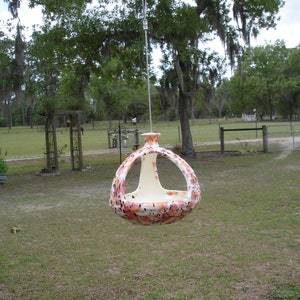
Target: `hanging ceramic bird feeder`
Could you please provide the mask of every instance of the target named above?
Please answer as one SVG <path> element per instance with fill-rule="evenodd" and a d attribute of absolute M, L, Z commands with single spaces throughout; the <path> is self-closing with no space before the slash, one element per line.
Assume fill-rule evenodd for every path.
<path fill-rule="evenodd" d="M 148 29 L 147 14 L 147 0 L 143 0 L 143 10 L 144 14 L 143 23 L 143 27 L 145 34 L 145 43 L 146 63 L 149 111 L 150 132 L 142 135 L 145 137 L 145 143 L 143 147 L 130 154 L 121 164 L 116 173 L 112 183 L 109 203 L 111 207 L 117 215 L 133 223 L 142 225 L 165 224 L 169 224 L 181 219 L 192 211 L 199 202 L 201 197 L 200 188 L 197 178 L 193 170 L 186 161 L 171 151 L 159 146 L 158 141 L 159 133 L 152 132 L 152 121 L 148 56 L 148 50 L 147 33 Z M 157 157 L 158 155 L 167 159 L 174 163 L 182 173 L 186 181 L 186 190 L 170 190 L 163 188 L 160 182 L 157 169 Z M 141 160 L 141 166 L 139 182 L 136 190 L 132 192 L 126 193 L 126 187 L 125 183 L 128 172 L 138 160 Z"/>
<path fill-rule="evenodd" d="M 165 224 L 169 224 L 181 219 L 192 211 L 198 204 L 201 196 L 199 183 L 193 170 L 186 161 L 176 154 L 169 150 L 159 146 L 158 141 L 159 133 L 150 132 L 142 135 L 145 137 L 145 143 L 143 147 L 130 154 L 123 162 L 118 169 L 113 180 L 110 195 L 110 206 L 118 216 L 124 218 L 133 223 L 142 225 Z M 187 190 L 169 190 L 162 187 L 159 179 L 156 160 L 158 155 L 167 159 L 174 163 L 182 173 L 185 178 L 187 186 Z M 137 160 L 141 160 L 141 166 L 139 182 L 136 190 L 132 192 L 126 193 L 126 187 L 125 182 L 128 173 Z"/>

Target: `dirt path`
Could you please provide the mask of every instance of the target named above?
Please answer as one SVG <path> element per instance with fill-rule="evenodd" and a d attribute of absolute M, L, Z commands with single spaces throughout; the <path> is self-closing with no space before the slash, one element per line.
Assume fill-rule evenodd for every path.
<path fill-rule="evenodd" d="M 275 141 L 282 149 L 282 151 L 275 159 L 281 160 L 286 158 L 289 154 L 297 149 L 299 149 L 300 145 L 300 137 L 294 137 L 294 140 L 292 141 L 291 142 L 292 138 L 290 137 L 288 138 L 276 138 Z"/>

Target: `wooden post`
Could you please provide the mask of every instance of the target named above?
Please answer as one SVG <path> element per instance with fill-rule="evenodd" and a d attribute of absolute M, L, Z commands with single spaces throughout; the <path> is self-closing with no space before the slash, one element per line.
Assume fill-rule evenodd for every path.
<path fill-rule="evenodd" d="M 77 114 L 77 133 L 78 143 L 78 147 L 77 151 L 78 151 L 77 155 L 78 161 L 78 167 L 81 172 L 83 168 L 83 162 L 82 145 L 82 141 L 81 137 L 82 133 L 81 128 L 81 116 L 79 112 Z"/>
<path fill-rule="evenodd" d="M 262 126 L 263 140 L 263 151 L 264 153 L 268 153 L 269 152 L 268 145 L 268 134 L 266 125 L 264 125 Z"/>
<path fill-rule="evenodd" d="M 221 154 L 224 154 L 224 127 L 220 127 L 220 146 Z"/>
<path fill-rule="evenodd" d="M 108 147 L 110 150 L 111 146 L 111 136 L 110 131 L 109 129 L 107 133 L 108 139 Z"/>
<path fill-rule="evenodd" d="M 53 144 L 54 166 L 55 170 L 53 171 L 57 171 L 59 170 L 58 155 L 57 151 L 58 151 L 57 141 L 56 128 L 56 116 L 54 112 L 53 117 L 52 123 L 53 129 Z"/>
<path fill-rule="evenodd" d="M 68 120 L 69 120 L 68 124 L 69 128 L 70 142 L 70 151 L 71 161 L 71 165 L 73 172 L 75 169 L 75 163 L 74 152 L 74 148 L 73 131 L 73 117 L 70 113 Z"/>
<path fill-rule="evenodd" d="M 50 137 L 50 129 L 51 115 L 49 114 L 47 114 L 45 124 L 45 133 L 46 151 L 46 169 L 49 173 L 51 170 L 51 154 Z"/>
<path fill-rule="evenodd" d="M 118 131 L 119 137 L 119 159 L 121 165 L 122 162 L 122 140 L 121 131 L 120 120 L 119 123 L 118 129 L 119 133 Z"/>
<path fill-rule="evenodd" d="M 139 134 L 138 129 L 135 129 L 134 134 L 134 145 L 136 151 L 139 147 Z"/>

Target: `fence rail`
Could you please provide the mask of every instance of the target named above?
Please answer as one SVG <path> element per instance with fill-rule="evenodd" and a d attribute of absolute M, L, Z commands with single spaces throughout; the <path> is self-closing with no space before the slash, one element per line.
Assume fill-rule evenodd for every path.
<path fill-rule="evenodd" d="M 262 137 L 263 151 L 265 152 L 276 151 L 284 149 L 284 151 L 293 151 L 300 150 L 300 122 L 292 123 L 293 122 L 286 124 L 269 124 L 268 126 L 264 125 L 260 127 L 250 128 L 230 128 L 226 129 L 223 127 L 219 127 L 220 143 L 220 150 L 222 154 L 225 152 L 225 132 L 250 131 L 256 131 L 256 139 L 258 135 L 257 132 L 262 132 Z M 259 142 L 260 139 L 256 140 L 253 139 L 253 141 Z M 251 143 L 251 139 L 246 141 Z M 232 144 L 232 143 L 228 141 L 228 144 Z"/>
<path fill-rule="evenodd" d="M 224 127 L 220 127 L 220 148 L 221 154 L 224 154 L 225 150 L 225 139 L 224 134 L 225 132 L 234 131 L 257 131 L 261 130 L 262 132 L 263 151 L 264 152 L 266 153 L 269 152 L 268 145 L 268 135 L 267 128 L 264 124 L 262 127 L 248 128 L 235 128 L 225 129 Z"/>

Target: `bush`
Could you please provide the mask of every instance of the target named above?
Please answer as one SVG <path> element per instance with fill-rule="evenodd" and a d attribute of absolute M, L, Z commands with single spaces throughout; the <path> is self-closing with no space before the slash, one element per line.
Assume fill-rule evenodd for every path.
<path fill-rule="evenodd" d="M 0 174 L 6 174 L 8 170 L 8 166 L 6 160 L 5 162 L 5 157 L 6 153 L 4 154 L 2 154 L 2 149 L 0 149 Z"/>

